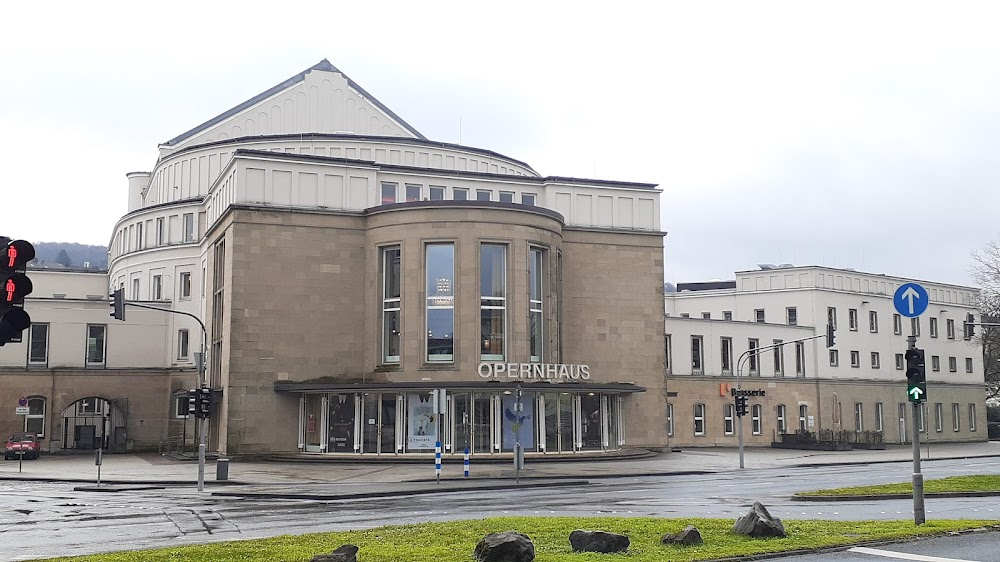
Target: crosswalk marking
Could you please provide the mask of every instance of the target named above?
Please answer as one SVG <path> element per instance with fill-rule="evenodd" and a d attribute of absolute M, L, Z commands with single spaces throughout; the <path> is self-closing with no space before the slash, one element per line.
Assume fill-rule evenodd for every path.
<path fill-rule="evenodd" d="M 967 560 L 932 556 L 905 553 L 862 547 L 855 547 L 848 550 L 851 552 L 855 552 L 859 553 L 905 560 L 910 560 L 922 562 L 976 562 Z"/>

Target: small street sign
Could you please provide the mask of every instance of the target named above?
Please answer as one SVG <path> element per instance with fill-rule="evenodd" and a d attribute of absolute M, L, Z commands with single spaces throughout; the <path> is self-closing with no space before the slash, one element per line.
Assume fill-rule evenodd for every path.
<path fill-rule="evenodd" d="M 29 414 L 29 408 L 26 406 L 17 406 L 15 410 L 15 414 L 18 415 L 25 415 Z"/>
<path fill-rule="evenodd" d="M 926 383 L 920 382 L 922 383 L 912 384 L 908 386 L 907 394 L 910 402 L 917 403 L 923 403 L 926 399 Z"/>
<path fill-rule="evenodd" d="M 27 406 L 28 401 L 26 397 L 22 396 L 18 399 L 18 403 L 17 405 L 21 407 Z"/>
<path fill-rule="evenodd" d="M 906 283 L 898 288 L 895 293 L 893 299 L 893 303 L 896 311 L 903 316 L 912 318 L 921 315 L 927 308 L 929 301 L 928 293 L 922 286 L 916 283 Z"/>

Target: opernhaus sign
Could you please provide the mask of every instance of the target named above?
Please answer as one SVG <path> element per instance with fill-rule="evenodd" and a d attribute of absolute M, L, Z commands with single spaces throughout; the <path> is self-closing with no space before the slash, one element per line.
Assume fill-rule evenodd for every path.
<path fill-rule="evenodd" d="M 553 380 L 565 379 L 572 380 L 586 380 L 590 378 L 589 365 L 554 364 L 542 363 L 499 363 L 481 362 L 478 367 L 478 375 L 485 379 L 497 379 L 501 378 L 524 379 Z"/>

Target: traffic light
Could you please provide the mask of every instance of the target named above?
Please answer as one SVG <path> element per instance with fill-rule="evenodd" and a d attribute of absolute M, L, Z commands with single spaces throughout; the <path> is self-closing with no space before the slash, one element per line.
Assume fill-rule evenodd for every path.
<path fill-rule="evenodd" d="M 833 347 L 835 344 L 835 329 L 832 323 L 828 323 L 826 326 L 826 347 L 829 348 Z"/>
<path fill-rule="evenodd" d="M 193 389 L 188 391 L 187 397 L 188 399 L 188 407 L 187 411 L 188 415 L 193 415 L 197 416 L 197 411 L 196 398 L 198 394 L 198 389 Z"/>
<path fill-rule="evenodd" d="M 919 403 L 925 401 L 927 392 L 926 385 L 925 360 L 924 350 L 913 348 L 906 351 L 904 356 L 906 363 L 906 374 L 908 385 L 907 394 L 911 402 Z"/>
<path fill-rule="evenodd" d="M 735 398 L 736 414 L 739 417 L 745 416 L 747 412 L 747 406 L 748 398 L 745 396 L 738 396 Z"/>
<path fill-rule="evenodd" d="M 200 419 L 206 419 L 211 417 L 211 394 L 212 392 L 210 388 L 200 388 L 193 391 L 195 394 L 194 404 L 195 412 L 195 416 Z"/>
<path fill-rule="evenodd" d="M 963 322 L 963 336 L 966 341 L 970 340 L 974 337 L 975 323 L 975 316 L 972 314 L 967 314 L 966 322 Z"/>
<path fill-rule="evenodd" d="M 23 309 L 24 298 L 33 291 L 31 280 L 25 275 L 27 263 L 36 257 L 33 245 L 23 240 L 13 240 L 0 236 L 0 347 L 7 343 L 21 343 L 21 333 L 31 325 L 30 316 Z"/>
<path fill-rule="evenodd" d="M 109 293 L 110 306 L 112 309 L 110 316 L 118 320 L 125 321 L 125 309 L 124 288 L 118 288 Z"/>

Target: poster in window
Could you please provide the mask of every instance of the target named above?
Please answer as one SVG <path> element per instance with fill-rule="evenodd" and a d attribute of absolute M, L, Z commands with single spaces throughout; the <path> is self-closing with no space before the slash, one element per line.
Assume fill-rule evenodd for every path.
<path fill-rule="evenodd" d="M 355 408 L 353 396 L 345 394 L 337 394 L 331 396 L 329 400 L 329 419 L 328 450 L 332 452 L 354 452 Z"/>
<path fill-rule="evenodd" d="M 534 436 L 535 404 L 534 395 L 526 394 L 522 397 L 523 410 L 519 412 L 515 411 L 516 398 L 512 395 L 504 395 L 502 402 L 502 447 L 506 450 L 513 450 L 515 442 L 515 431 L 517 431 L 522 448 L 526 450 L 535 448 Z"/>
<path fill-rule="evenodd" d="M 434 411 L 433 402 L 433 395 L 429 393 L 410 393 L 407 397 L 407 450 L 414 450 L 426 449 L 431 450 L 435 448 L 437 433 L 437 417 Z"/>

